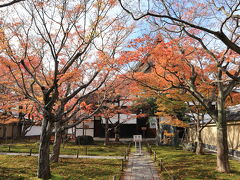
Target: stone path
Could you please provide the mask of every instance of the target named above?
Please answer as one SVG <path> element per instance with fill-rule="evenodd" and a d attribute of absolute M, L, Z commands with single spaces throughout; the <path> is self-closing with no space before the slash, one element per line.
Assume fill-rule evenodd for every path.
<path fill-rule="evenodd" d="M 78 158 L 82 158 L 97 159 L 124 159 L 124 157 L 120 156 L 91 156 L 83 155 L 79 155 Z M 29 156 L 29 153 L 13 153 L 9 152 L 11 153 L 0 152 L 0 155 L 12 155 L 17 156 L 15 155 L 24 156 Z M 60 155 L 61 158 L 77 158 L 77 155 Z M 38 156 L 38 154 L 31 154 L 31 156 Z"/>
<path fill-rule="evenodd" d="M 143 151 L 143 155 L 134 155 L 134 152 L 129 155 L 129 160 L 126 168 L 124 171 L 124 175 L 122 179 L 123 180 L 160 180 L 160 179 L 158 175 L 157 169 L 154 164 L 154 163 L 149 154 L 150 153 L 144 152 Z"/>

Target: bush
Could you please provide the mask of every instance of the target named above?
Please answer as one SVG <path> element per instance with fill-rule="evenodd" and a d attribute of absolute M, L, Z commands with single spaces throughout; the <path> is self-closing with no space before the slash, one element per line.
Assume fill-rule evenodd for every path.
<path fill-rule="evenodd" d="M 77 136 L 76 139 L 76 144 L 79 145 L 90 145 L 94 143 L 93 137 L 91 136 Z"/>

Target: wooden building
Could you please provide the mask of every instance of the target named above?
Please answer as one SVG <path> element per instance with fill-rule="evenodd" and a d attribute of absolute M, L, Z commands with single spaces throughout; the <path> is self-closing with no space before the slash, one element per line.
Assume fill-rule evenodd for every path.
<path fill-rule="evenodd" d="M 19 118 L 13 117 L 14 116 L 9 116 L 2 114 L 0 116 L 0 138 L 3 139 L 9 139 L 16 138 L 21 136 L 21 130 L 22 126 L 20 124 Z"/>
<path fill-rule="evenodd" d="M 122 114 L 120 116 L 120 121 L 121 125 L 119 127 L 119 134 L 120 138 L 132 138 L 134 134 L 135 135 L 137 134 L 141 135 L 146 138 L 155 138 L 156 136 L 156 128 L 153 124 L 149 122 L 149 118 L 148 117 L 142 118 L 135 118 L 137 117 L 127 120 L 129 121 L 121 122 L 126 119 L 126 115 Z M 105 121 L 103 118 L 99 117 L 95 117 L 91 120 L 90 120 L 83 122 L 77 126 L 73 128 L 68 130 L 68 134 L 74 134 L 75 136 L 88 135 L 93 137 L 97 137 L 104 138 L 105 136 L 104 131 L 105 133 Z M 111 129 L 110 132 L 110 138 L 114 138 L 115 134 L 113 125 L 110 123 L 109 125 Z M 113 124 L 116 123 L 117 119 L 117 115 L 114 117 L 110 119 Z"/>

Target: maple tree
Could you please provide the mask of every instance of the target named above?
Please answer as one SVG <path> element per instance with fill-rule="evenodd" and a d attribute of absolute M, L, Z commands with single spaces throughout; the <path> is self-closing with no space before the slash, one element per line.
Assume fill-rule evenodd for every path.
<path fill-rule="evenodd" d="M 137 97 L 133 99 L 133 105 L 131 106 L 131 110 L 135 112 L 137 112 L 138 115 L 140 112 L 143 113 L 148 116 L 153 116 L 157 110 L 156 97 L 152 96 L 140 96 L 138 95 Z M 140 88 L 141 90 L 141 87 Z"/>
<path fill-rule="evenodd" d="M 115 137 L 115 141 L 118 142 L 120 137 L 120 126 L 130 120 L 136 117 L 131 110 L 132 109 L 128 106 L 131 104 L 132 98 L 130 89 L 126 86 L 130 84 L 128 83 L 130 82 L 126 81 L 119 76 L 116 76 L 115 78 L 108 82 L 106 86 L 98 91 L 95 100 L 96 101 L 98 101 L 92 104 L 98 104 L 102 103 L 102 106 L 95 115 L 101 117 L 104 123 L 105 137 L 104 145 L 108 145 L 109 143 L 109 139 L 110 131 L 114 130 Z M 104 101 L 99 101 L 103 95 L 102 94 L 105 96 Z M 125 118 L 122 117 L 122 115 L 125 115 Z"/>
<path fill-rule="evenodd" d="M 240 18 L 238 14 L 240 4 L 239 1 L 227 1 L 229 0 L 217 1 L 213 0 L 209 1 L 201 1 L 201 2 L 193 0 L 189 1 L 154 1 L 156 0 L 148 1 L 142 0 L 138 1 L 134 1 L 130 4 L 123 0 L 118 0 L 122 8 L 131 15 L 134 20 L 146 19 L 160 31 L 167 36 L 177 37 L 184 34 L 193 39 L 209 54 L 214 61 L 215 67 L 215 77 L 217 96 L 216 100 L 217 104 L 217 114 L 213 115 L 215 116 L 218 131 L 217 146 L 217 169 L 221 172 L 230 172 L 228 157 L 227 130 L 226 128 L 225 101 L 233 89 L 239 82 L 239 78 L 240 70 L 239 65 L 236 61 L 226 58 L 227 55 L 232 54 L 239 55 L 240 51 L 239 42 L 239 29 L 238 22 Z M 203 98 L 201 95 L 193 93 L 197 100 L 203 102 Z M 203 103 L 203 106 L 213 112 L 208 104 Z M 192 84 L 195 83 L 195 79 L 192 75 Z M 233 69 L 234 73 L 231 72 Z M 227 80 L 226 75 L 229 80 Z"/>
<path fill-rule="evenodd" d="M 0 63 L 1 70 L 0 75 L 1 79 L 0 86 L 0 99 L 1 119 L 1 123 L 3 124 L 16 123 L 18 127 L 18 131 L 17 134 L 22 137 L 26 135 L 26 133 L 30 131 L 31 127 L 37 122 L 37 114 L 33 112 L 36 111 L 36 107 L 28 100 L 24 98 L 24 96 L 19 93 L 16 89 L 14 82 L 10 75 L 8 73 L 8 69 L 7 71 L 6 67 L 1 64 Z M 6 130 L 6 128 L 4 125 L 4 130 Z"/>
<path fill-rule="evenodd" d="M 164 94 L 158 96 L 157 101 L 157 113 L 158 115 L 162 115 L 167 114 L 172 115 L 180 119 L 184 119 L 185 114 L 187 110 L 187 106 L 185 102 L 182 97 L 184 95 L 180 94 L 172 93 L 171 96 L 169 94 L 168 96 Z"/>
<path fill-rule="evenodd" d="M 129 78 L 133 79 L 141 85 L 152 90 L 154 93 L 164 92 L 169 94 L 177 89 L 189 94 L 197 100 L 216 123 L 217 127 L 217 166 L 219 171 L 224 172 L 229 172 L 227 135 L 226 122 L 226 114 L 225 109 L 228 96 L 231 95 L 233 89 L 238 84 L 239 66 L 236 53 L 227 48 L 226 50 L 217 50 L 209 49 L 209 47 L 201 47 L 201 39 L 198 41 L 193 40 L 192 37 L 182 36 L 181 38 L 169 39 L 166 42 L 161 35 L 158 35 L 154 38 L 147 36 L 135 40 L 130 43 L 130 47 L 136 49 L 136 51 L 131 50 L 122 54 L 122 58 L 127 59 L 132 62 L 139 62 L 139 58 L 142 63 L 152 62 L 150 64 L 152 71 L 148 73 L 137 72 L 129 73 Z M 217 106 L 213 106 L 215 102 Z"/>
<path fill-rule="evenodd" d="M 168 95 L 170 97 L 163 96 L 159 99 L 160 103 L 160 105 L 158 102 L 158 112 L 155 114 L 165 117 L 167 117 L 166 120 L 160 122 L 163 124 L 167 124 L 179 127 L 183 127 L 186 128 L 190 126 L 185 122 L 189 122 L 189 117 L 191 123 L 195 128 L 195 135 L 196 149 L 195 153 L 199 155 L 204 154 L 203 147 L 204 149 L 204 145 L 202 141 L 202 131 L 208 124 L 212 122 L 212 118 L 211 118 L 207 120 L 204 119 L 207 115 L 206 111 L 191 95 L 179 92 L 177 93 L 175 92 Z"/>
<path fill-rule="evenodd" d="M 33 101 L 42 116 L 41 126 L 42 128 L 40 140 L 38 163 L 38 177 L 45 179 L 51 178 L 49 158 L 49 147 L 50 139 L 54 127 L 60 133 L 64 129 L 77 125 L 86 115 L 82 111 L 86 109 L 80 103 L 103 85 L 112 74 L 111 72 L 116 68 L 113 64 L 115 56 L 120 46 L 129 33 L 130 29 L 126 27 L 125 18 L 121 11 L 114 11 L 115 1 L 83 1 L 75 2 L 67 1 L 27 2 L 21 5 L 21 11 L 17 11 L 14 17 L 6 16 L 2 22 L 1 39 L 1 54 L 2 64 L 7 68 L 8 72 L 11 76 L 17 91 L 26 98 Z M 79 114 L 85 116 L 74 120 Z"/>
<path fill-rule="evenodd" d="M 163 30 L 166 30 L 171 33 L 179 33 L 183 32 L 191 34 L 197 31 L 201 32 L 198 38 L 203 40 L 203 36 L 207 34 L 219 40 L 226 46 L 232 50 L 239 54 L 240 50 L 238 36 L 238 29 L 239 31 L 238 23 L 239 17 L 238 13 L 240 4 L 238 1 L 232 1 L 230 2 L 227 0 L 220 1 L 212 0 L 201 1 L 201 2 L 195 0 L 187 1 L 175 1 L 173 2 L 169 0 L 163 1 L 164 0 L 159 1 L 153 0 L 149 1 L 147 0 L 133 1 L 130 3 L 124 0 L 118 0 L 122 8 L 131 15 L 134 20 L 147 19 L 151 23 L 156 25 Z M 220 19 L 217 17 L 221 17 Z M 204 40 L 208 41 L 207 39 Z"/>
<path fill-rule="evenodd" d="M 173 132 L 172 133 L 172 144 L 176 146 L 178 143 L 179 138 L 179 134 L 177 128 L 179 129 L 179 128 L 183 129 L 189 127 L 187 123 L 188 122 L 188 118 L 186 117 L 187 107 L 187 106 L 185 102 L 182 98 L 183 95 L 179 94 L 178 95 L 179 91 L 174 93 L 168 94 L 162 94 L 158 96 L 157 103 L 157 107 L 158 105 L 157 111 L 155 114 L 161 119 L 159 127 L 160 132 L 159 133 L 160 139 L 160 143 L 162 140 L 162 136 L 163 126 L 161 125 L 170 125 Z M 168 137 L 171 133 L 170 134 L 166 134 L 165 129 L 163 135 Z"/>

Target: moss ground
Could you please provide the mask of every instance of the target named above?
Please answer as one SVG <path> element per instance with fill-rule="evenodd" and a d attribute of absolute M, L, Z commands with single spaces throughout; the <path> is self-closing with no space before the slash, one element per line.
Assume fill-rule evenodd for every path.
<path fill-rule="evenodd" d="M 211 154 L 201 155 L 196 155 L 193 153 L 180 150 L 176 150 L 175 148 L 166 146 L 161 146 L 159 147 L 153 147 L 153 150 L 156 151 L 157 156 L 157 160 L 162 159 L 164 163 L 164 167 L 168 170 L 170 174 L 176 176 L 178 180 L 179 179 L 190 180 L 200 180 L 204 179 L 211 180 L 240 180 L 240 162 L 235 160 L 230 160 L 231 171 L 232 172 L 228 174 L 224 173 L 220 173 L 216 171 L 216 156 Z M 165 171 L 164 170 L 161 174 L 162 180 L 166 180 L 170 179 L 167 172 Z"/>

